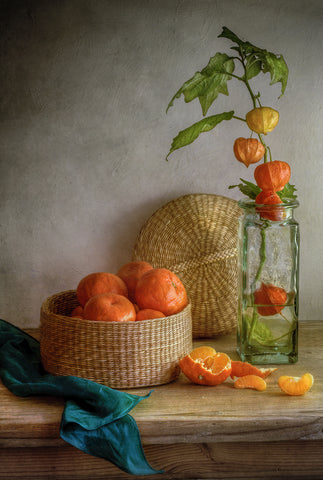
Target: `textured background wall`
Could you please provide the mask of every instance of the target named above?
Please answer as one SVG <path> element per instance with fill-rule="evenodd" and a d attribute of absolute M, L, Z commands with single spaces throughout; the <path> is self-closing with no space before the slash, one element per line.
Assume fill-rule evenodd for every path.
<path fill-rule="evenodd" d="M 75 287 L 82 276 L 94 271 L 116 271 L 120 265 L 130 260 L 132 247 L 142 224 L 155 210 L 168 201 L 186 193 L 213 193 L 240 198 L 239 192 L 226 189 L 241 177 L 252 180 L 252 173 L 233 158 L 232 147 L 235 137 L 249 135 L 239 121 L 224 122 L 213 132 L 203 134 L 194 144 L 173 154 L 166 163 L 165 156 L 176 133 L 202 117 L 198 101 L 186 105 L 181 98 L 166 116 L 165 109 L 171 97 L 184 81 L 206 65 L 210 57 L 219 51 L 229 52 L 230 41 L 216 38 L 224 25 L 254 44 L 285 56 L 290 70 L 289 86 L 279 102 L 280 85 L 269 87 L 269 75 L 262 75 L 255 87 L 264 90 L 263 103 L 279 109 L 281 116 L 279 127 L 269 135 L 274 158 L 289 161 L 301 204 L 296 213 L 301 226 L 301 318 L 321 320 L 323 308 L 323 211 L 321 205 L 322 180 L 323 78 L 322 46 L 323 42 L 323 4 L 321 0 L 158 0 L 39 0 L 21 1 L 1 1 L 0 139 L 1 225 L 0 317 L 21 326 L 38 326 L 40 304 L 50 294 Z M 241 86 L 231 81 L 229 85 L 230 97 L 222 96 L 208 112 L 212 114 L 232 109 L 243 116 L 251 107 L 250 99 Z"/>

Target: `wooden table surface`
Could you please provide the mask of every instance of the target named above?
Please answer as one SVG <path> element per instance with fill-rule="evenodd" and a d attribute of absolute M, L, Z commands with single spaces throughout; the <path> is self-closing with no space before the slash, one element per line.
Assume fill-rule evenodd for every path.
<path fill-rule="evenodd" d="M 13 395 L 0 383 L 0 479 L 46 480 L 139 478 L 182 479 L 261 479 L 268 478 L 323 479 L 323 322 L 307 321 L 300 324 L 299 361 L 294 365 L 283 365 L 267 379 L 267 390 L 263 392 L 233 389 L 231 379 L 216 387 L 205 387 L 192 384 L 181 374 L 178 380 L 167 385 L 152 387 L 153 392 L 149 398 L 141 402 L 130 412 L 137 422 L 147 458 L 153 467 L 164 470 L 164 474 L 142 477 L 135 477 L 124 473 L 108 462 L 88 455 L 67 444 L 59 436 L 59 428 L 64 402 L 63 398 L 45 397 L 34 397 L 20 398 Z M 277 384 L 278 377 L 285 374 L 298 376 L 307 372 L 313 373 L 315 381 L 313 387 L 306 395 L 299 397 L 290 397 L 282 393 Z M 232 359 L 238 359 L 235 349 L 235 333 L 214 339 L 196 341 L 194 346 L 209 345 L 230 355 Z M 151 388 L 137 388 L 129 391 L 136 394 L 146 394 Z M 37 338 L 38 330 L 27 330 Z"/>

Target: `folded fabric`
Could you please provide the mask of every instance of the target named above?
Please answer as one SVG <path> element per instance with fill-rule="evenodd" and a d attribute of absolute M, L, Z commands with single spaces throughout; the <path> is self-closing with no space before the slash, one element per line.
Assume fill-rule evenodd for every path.
<path fill-rule="evenodd" d="M 39 342 L 18 328 L 3 320 L 0 320 L 0 377 L 7 388 L 14 394 L 18 396 L 45 395 L 65 397 L 65 404 L 60 427 L 60 435 L 67 442 L 88 454 L 103 458 L 111 462 L 127 473 L 138 475 L 146 475 L 160 473 L 163 471 L 153 469 L 148 463 L 143 450 L 139 432 L 136 421 L 127 413 L 142 400 L 148 398 L 151 392 L 145 396 L 139 396 L 115 390 L 92 381 L 73 376 L 54 376 L 45 372 L 41 363 Z"/>

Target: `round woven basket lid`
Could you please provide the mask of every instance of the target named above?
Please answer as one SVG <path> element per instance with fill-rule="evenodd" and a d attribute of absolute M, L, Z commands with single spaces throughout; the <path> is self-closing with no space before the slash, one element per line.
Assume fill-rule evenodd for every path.
<path fill-rule="evenodd" d="M 179 197 L 167 203 L 155 212 L 142 227 L 136 240 L 133 252 L 133 260 L 144 260 L 150 263 L 156 268 L 167 268 L 177 274 L 186 287 L 192 306 L 193 338 L 212 337 L 229 333 L 236 327 L 237 307 L 237 253 L 238 219 L 241 214 L 241 210 L 236 201 L 223 196 L 208 194 L 190 194 Z"/>

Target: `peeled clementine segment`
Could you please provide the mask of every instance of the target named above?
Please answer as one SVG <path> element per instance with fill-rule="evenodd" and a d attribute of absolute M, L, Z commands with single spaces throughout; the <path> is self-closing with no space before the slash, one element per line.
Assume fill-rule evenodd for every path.
<path fill-rule="evenodd" d="M 204 360 L 209 357 L 212 356 L 214 356 L 216 353 L 215 349 L 209 346 L 202 346 L 194 349 L 190 354 L 191 358 L 194 360 Z"/>
<path fill-rule="evenodd" d="M 179 361 L 179 365 L 182 371 L 186 376 L 190 380 L 194 383 L 202 385 L 217 385 L 225 381 L 231 373 L 231 360 L 225 353 L 217 352 L 211 347 L 199 347 L 188 355 L 187 355 Z"/>
<path fill-rule="evenodd" d="M 282 376 L 278 379 L 278 384 L 282 391 L 289 395 L 296 396 L 305 394 L 312 386 L 314 382 L 313 376 L 309 373 L 305 373 L 302 377 Z"/>
<path fill-rule="evenodd" d="M 259 391 L 263 391 L 266 390 L 267 385 L 264 379 L 257 375 L 251 374 L 250 375 L 246 375 L 238 378 L 234 383 L 234 387 L 240 389 L 254 389 Z"/>
<path fill-rule="evenodd" d="M 231 362 L 232 366 L 231 378 L 238 377 L 242 377 L 248 375 L 256 375 L 264 379 L 265 378 L 269 375 L 277 370 L 277 368 L 259 368 L 255 366 L 254 366 L 247 362 L 237 361 L 233 361 Z"/>

